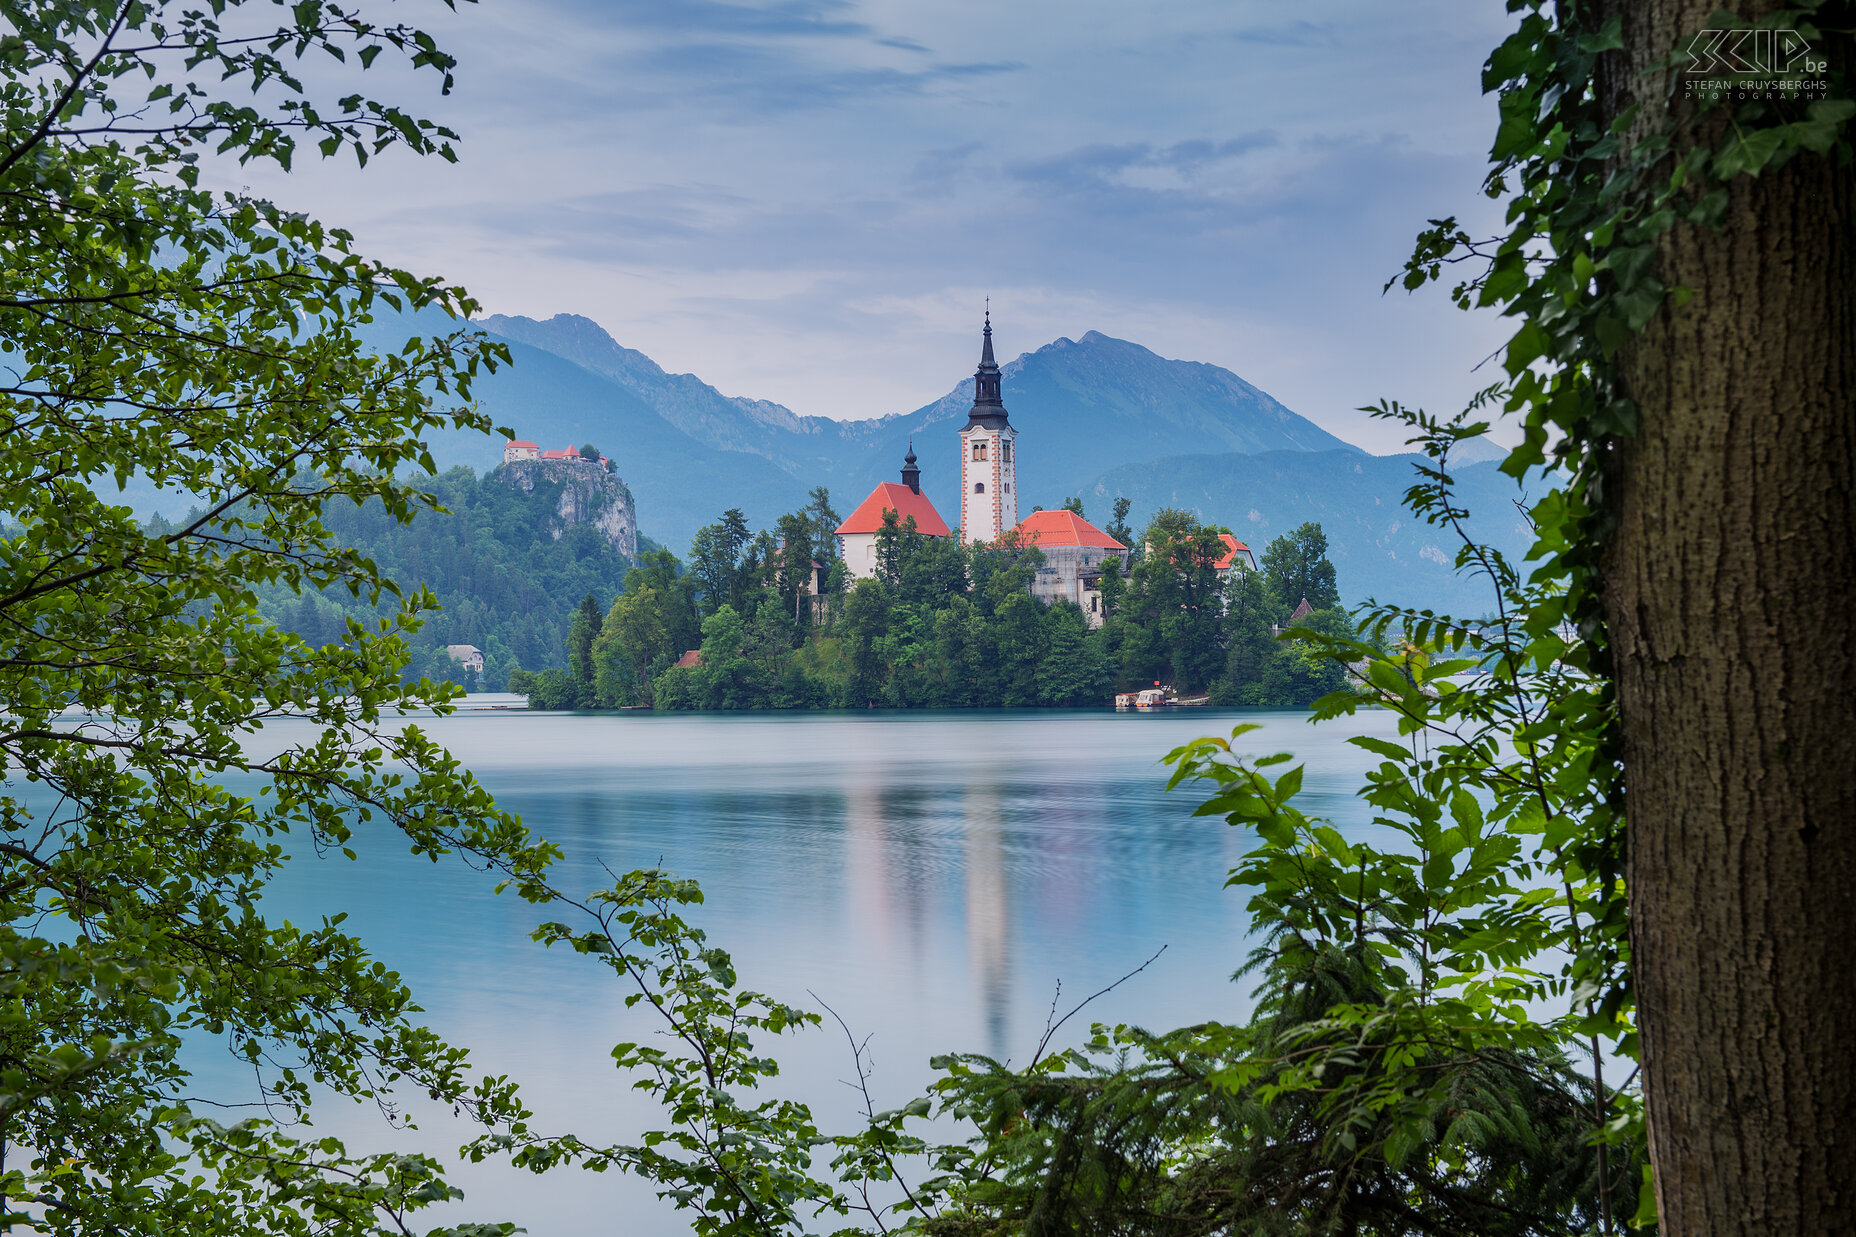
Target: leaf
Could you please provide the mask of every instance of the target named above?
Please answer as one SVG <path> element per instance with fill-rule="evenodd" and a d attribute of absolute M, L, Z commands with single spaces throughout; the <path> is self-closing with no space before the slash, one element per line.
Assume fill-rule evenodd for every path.
<path fill-rule="evenodd" d="M 1348 736 L 1347 742 L 1363 749 L 1383 756 L 1392 761 L 1401 763 L 1412 757 L 1409 749 L 1390 741 L 1367 735 Z"/>

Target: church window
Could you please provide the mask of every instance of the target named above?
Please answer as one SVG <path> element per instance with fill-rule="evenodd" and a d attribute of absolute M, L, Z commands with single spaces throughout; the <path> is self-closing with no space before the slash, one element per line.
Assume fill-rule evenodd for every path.
<path fill-rule="evenodd" d="M 972 460 L 977 462 L 987 460 L 987 443 L 983 440 L 975 440 L 972 445 Z"/>
<path fill-rule="evenodd" d="M 1011 493 L 1011 485 L 1007 482 L 1003 487 L 1003 493 Z"/>
<path fill-rule="evenodd" d="M 1002 441 L 1001 461 L 1004 463 L 1012 463 L 1012 443 L 1008 440 Z"/>
<path fill-rule="evenodd" d="M 976 482 L 974 485 L 974 493 L 980 494 L 985 492 L 984 482 Z"/>

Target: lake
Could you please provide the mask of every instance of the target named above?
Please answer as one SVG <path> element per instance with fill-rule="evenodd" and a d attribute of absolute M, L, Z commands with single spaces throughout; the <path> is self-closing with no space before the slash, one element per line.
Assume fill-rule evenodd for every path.
<path fill-rule="evenodd" d="M 1308 765 L 1303 804 L 1357 834 L 1367 821 L 1354 793 L 1373 758 L 1344 741 L 1351 733 L 1396 734 L 1387 714 L 1309 726 L 1306 713 L 1192 709 L 1148 714 L 1078 711 L 578 715 L 474 710 L 422 722 L 534 829 L 563 847 L 556 884 L 586 891 L 611 883 L 605 872 L 657 865 L 701 881 L 709 900 L 694 916 L 736 960 L 742 984 L 814 1010 L 827 1003 L 870 1043 L 879 1106 L 902 1104 L 930 1081 L 929 1057 L 956 1049 L 1025 1061 L 1036 1047 L 1057 992 L 1063 1009 L 1166 950 L 1148 969 L 1077 1016 L 1061 1040 L 1075 1043 L 1095 1020 L 1162 1027 L 1246 1015 L 1249 986 L 1229 981 L 1246 952 L 1245 894 L 1222 886 L 1250 840 L 1218 819 L 1192 817 L 1199 791 L 1164 792 L 1163 754 L 1193 737 L 1260 722 L 1239 748 L 1252 756 L 1288 749 Z M 543 1130 L 614 1139 L 646 1127 L 655 1116 L 609 1063 L 610 1045 L 653 1031 L 609 973 L 589 960 L 528 941 L 541 912 L 452 861 L 433 865 L 380 837 L 361 839 L 362 862 L 301 857 L 267 900 L 270 915 L 311 920 L 341 910 L 379 958 L 405 975 L 434 1029 L 471 1048 L 478 1067 L 518 1078 Z M 669 1234 L 688 1230 L 638 1182 L 562 1169 L 543 1179 L 491 1165 L 457 1174 L 469 1197 L 447 1219 L 514 1220 L 536 1235 Z M 780 1090 L 807 1100 L 827 1132 L 853 1124 L 852 1065 L 841 1031 L 786 1036 Z M 366 1147 L 407 1139 L 385 1133 L 374 1110 L 328 1103 L 316 1124 Z M 464 1134 L 450 1117 L 414 1106 L 418 1145 L 449 1158 Z M 201 1082 L 229 1095 L 250 1082 L 214 1051 Z"/>

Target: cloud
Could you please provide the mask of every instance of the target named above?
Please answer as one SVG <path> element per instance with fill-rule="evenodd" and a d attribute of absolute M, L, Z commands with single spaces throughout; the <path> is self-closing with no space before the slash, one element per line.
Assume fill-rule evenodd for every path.
<path fill-rule="evenodd" d="M 1159 147 L 1149 142 L 1079 147 L 1051 157 L 1020 162 L 1011 167 L 1011 174 L 1021 181 L 1066 188 L 1094 188 L 1115 183 L 1123 175 L 1135 169 L 1165 169 L 1191 176 L 1214 164 L 1282 144 L 1276 132 L 1263 130 L 1216 142 L 1202 139 L 1186 140 Z"/>
<path fill-rule="evenodd" d="M 1228 37 L 1242 43 L 1283 47 L 1329 47 L 1337 45 L 1339 40 L 1333 25 L 1296 21 L 1290 23 L 1271 26 L 1250 26 L 1231 31 Z"/>
<path fill-rule="evenodd" d="M 990 292 L 1016 348 L 1098 329 L 1171 355 L 1222 363 L 1317 420 L 1384 393 L 1441 409 L 1475 386 L 1468 369 L 1494 346 L 1490 333 L 1424 301 L 1378 295 L 1427 217 L 1483 209 L 1476 183 L 1493 116 L 1479 92 L 1478 66 L 1509 18 L 1428 0 L 1391 12 L 1375 0 L 1315 0 L 1289 23 L 1261 0 L 1186 0 L 1151 8 L 1094 0 L 918 0 L 510 0 L 468 10 L 438 36 L 461 55 L 460 86 L 439 118 L 465 132 L 461 165 L 442 168 L 382 161 L 364 177 L 323 169 L 260 190 L 359 232 L 382 256 L 459 279 L 497 312 L 593 316 L 625 344 L 740 394 L 777 399 L 804 413 L 867 415 L 897 411 L 941 394 L 947 365 L 970 369 L 972 307 Z"/>
<path fill-rule="evenodd" d="M 858 8 L 851 0 L 783 0 L 772 4 L 724 3 L 714 0 L 597 0 L 580 8 L 580 19 L 633 31 L 656 31 L 701 32 L 759 37 L 862 38 L 873 33 L 870 25 L 851 16 Z"/>

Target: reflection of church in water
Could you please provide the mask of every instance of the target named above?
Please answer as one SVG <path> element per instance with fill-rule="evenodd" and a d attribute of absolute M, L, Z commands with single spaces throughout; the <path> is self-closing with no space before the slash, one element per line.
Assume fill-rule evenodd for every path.
<path fill-rule="evenodd" d="M 1101 562 L 1110 557 L 1126 558 L 1130 550 L 1072 510 L 1035 510 L 1021 522 L 1018 514 L 1020 492 L 1017 482 L 1018 430 L 1011 424 L 1002 393 L 1003 373 L 995 358 L 989 311 L 983 325 L 981 358 L 974 376 L 974 398 L 965 425 L 958 433 L 961 483 L 958 535 L 963 543 L 996 543 L 1014 533 L 1019 543 L 1036 546 L 1046 558 L 1031 586 L 1032 594 L 1047 604 L 1062 600 L 1078 604 L 1093 627 L 1102 621 L 1099 586 Z M 918 460 L 911 443 L 901 471 L 901 482 L 881 482 L 837 529 L 840 553 L 853 578 L 869 578 L 878 572 L 876 540 L 887 512 L 894 511 L 901 521 L 914 520 L 917 533 L 935 537 L 956 536 L 923 491 Z"/>

